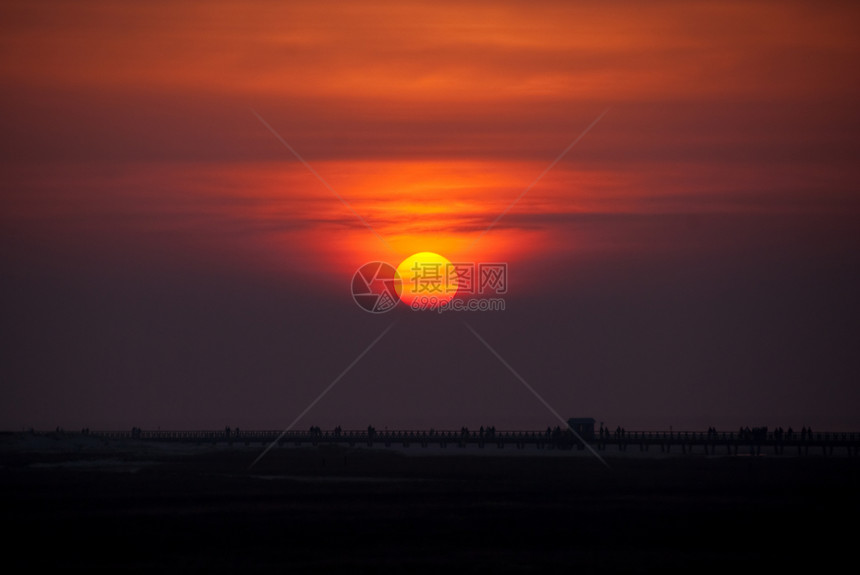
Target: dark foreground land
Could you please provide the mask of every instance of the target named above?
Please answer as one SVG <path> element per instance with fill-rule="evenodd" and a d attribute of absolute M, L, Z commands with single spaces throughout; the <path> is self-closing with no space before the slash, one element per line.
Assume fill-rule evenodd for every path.
<path fill-rule="evenodd" d="M 246 450 L 192 450 L 168 452 L 114 446 L 73 452 L 11 449 L 0 451 L 0 486 L 4 523 L 12 532 L 4 537 L 4 564 L 21 568 L 84 569 L 91 572 L 380 572 L 547 572 L 552 568 L 577 568 L 584 572 L 689 572 L 761 568 L 828 568 L 846 557 L 853 563 L 858 534 L 860 458 L 692 457 L 611 460 L 609 471 L 594 459 L 578 457 L 407 456 L 399 453 L 332 447 L 274 450 L 249 472 L 248 466 L 258 452 Z"/>

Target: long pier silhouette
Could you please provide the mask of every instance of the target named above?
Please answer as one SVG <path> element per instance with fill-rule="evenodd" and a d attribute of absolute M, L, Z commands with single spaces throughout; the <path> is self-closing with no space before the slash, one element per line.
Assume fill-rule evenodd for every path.
<path fill-rule="evenodd" d="M 279 430 L 244 430 L 236 429 L 167 431 L 134 428 L 130 430 L 84 430 L 84 435 L 110 440 L 130 440 L 144 442 L 254 446 L 266 446 L 277 441 L 277 447 L 339 446 L 357 447 L 444 448 L 512 449 L 523 450 L 580 450 L 586 447 L 569 431 L 557 428 L 544 431 L 523 431 L 425 430 L 377 430 L 370 428 L 361 430 L 319 429 L 283 431 Z M 795 433 L 773 432 L 723 432 L 707 431 L 637 431 L 609 432 L 584 439 L 599 452 L 626 452 L 630 451 L 690 455 L 792 455 L 857 456 L 860 452 L 860 433 L 836 432 Z"/>

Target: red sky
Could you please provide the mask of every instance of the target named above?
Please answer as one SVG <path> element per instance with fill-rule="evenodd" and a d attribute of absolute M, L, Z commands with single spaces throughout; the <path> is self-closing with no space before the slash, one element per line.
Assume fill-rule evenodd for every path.
<path fill-rule="evenodd" d="M 4 8 L 1 71 L 5 87 L 7 157 L 55 180 L 83 183 L 87 190 L 61 190 L 83 209 L 139 211 L 153 187 L 162 189 L 172 205 L 155 196 L 149 208 L 191 218 L 183 209 L 263 227 L 286 221 L 317 221 L 301 233 L 333 234 L 352 217 L 248 112 L 253 107 L 396 247 L 399 257 L 426 247 L 459 255 L 469 237 L 504 209 L 606 107 L 609 114 L 513 212 L 506 231 L 492 234 L 473 257 L 512 257 L 511 244 L 537 252 L 551 248 L 544 229 L 523 229 L 516 216 L 620 212 L 808 209 L 809 200 L 841 210 L 853 190 L 832 185 L 834 163 L 857 180 L 852 144 L 860 86 L 850 71 L 857 54 L 857 9 L 811 7 L 808 3 L 598 3 L 316 3 L 224 2 L 177 7 L 170 3 L 39 3 L 7 3 Z M 389 257 L 358 227 L 349 243 L 357 253 L 333 253 L 319 245 L 321 257 L 343 259 L 346 267 L 363 258 Z M 4 195 L 26 219 L 59 209 L 54 197 L 26 198 Z M 280 241 L 305 241 L 259 235 L 268 249 Z M 45 189 L 53 186 L 32 181 L 29 173 L 13 175 Z M 132 190 L 144 180 L 152 182 L 146 193 Z M 87 170 L 67 172 L 69 162 Z"/>
<path fill-rule="evenodd" d="M 511 262 L 514 296 L 536 301 L 587 288 L 583 270 L 617 286 L 616 270 L 647 260 L 688 264 L 742 260 L 738 277 L 768 261 L 818 274 L 815 262 L 857 261 L 859 85 L 855 68 L 860 49 L 860 9 L 849 2 L 290 2 L 122 3 L 105 2 L 4 2 L 0 8 L 0 134 L 2 139 L 0 221 L 10 294 L 41 278 L 129 268 L 174 279 L 192 269 L 231 278 L 266 278 L 301 289 L 340 293 L 356 267 L 374 258 L 396 262 L 415 251 L 437 251 L 452 259 Z M 467 247 L 582 131 L 607 109 L 606 115 L 472 250 Z M 252 114 L 253 107 L 391 246 L 381 244 Z M 25 363 L 14 369 L 22 398 L 28 397 Z M 840 382 L 835 404 L 855 388 Z M 644 282 L 667 281 L 655 270 Z"/>

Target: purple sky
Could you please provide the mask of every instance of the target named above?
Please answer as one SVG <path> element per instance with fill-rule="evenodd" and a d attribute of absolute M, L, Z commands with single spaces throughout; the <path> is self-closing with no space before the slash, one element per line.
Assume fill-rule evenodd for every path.
<path fill-rule="evenodd" d="M 678 3 L 489 3 L 479 1 L 354 9 L 347 2 L 122 6 L 100 1 L 77 5 L 11 2 L 0 8 L 0 177 L 0 351 L 0 428 L 284 428 L 393 320 L 398 323 L 297 426 L 309 426 L 540 429 L 557 421 L 468 331 L 465 319 L 563 416 L 583 416 L 630 429 L 735 429 L 742 424 L 860 430 L 860 144 L 860 84 L 856 79 L 858 9 L 840 3 L 726 2 Z M 367 314 L 349 294 L 353 271 L 371 259 L 396 263 L 425 249 L 462 261 L 506 261 L 511 285 L 503 312 Z M 471 241 L 607 108 L 606 116 L 472 249 Z M 390 244 L 384 245 L 254 117 L 251 106 Z"/>

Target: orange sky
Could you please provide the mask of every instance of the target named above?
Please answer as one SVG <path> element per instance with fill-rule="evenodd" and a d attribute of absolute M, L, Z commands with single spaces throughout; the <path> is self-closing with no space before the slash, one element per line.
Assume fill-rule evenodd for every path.
<path fill-rule="evenodd" d="M 12 428 L 74 426 L 277 427 L 309 403 L 394 316 L 403 321 L 306 423 L 356 425 L 525 425 L 546 428 L 545 412 L 461 324 L 465 318 L 561 412 L 630 425 L 680 425 L 678 416 L 707 425 L 856 425 L 860 216 L 860 4 L 845 2 L 727 1 L 308 1 L 144 2 L 0 1 L 0 293 L 4 302 L 0 378 L 9 385 L 0 415 Z M 372 259 L 395 263 L 417 251 L 436 251 L 454 261 L 509 262 L 505 313 L 420 314 L 401 309 L 383 317 L 363 312 L 349 295 L 354 270 Z M 604 117 L 489 232 L 470 247 L 486 227 L 602 113 Z M 252 108 L 385 239 L 382 243 L 257 119 Z M 446 358 L 415 371 L 416 360 Z"/>
<path fill-rule="evenodd" d="M 209 258 L 337 270 L 338 278 L 369 259 L 396 260 L 416 251 L 436 250 L 453 259 L 517 261 L 547 253 L 612 249 L 604 230 L 592 237 L 577 223 L 584 214 L 840 211 L 856 207 L 853 128 L 858 126 L 856 73 L 858 9 L 835 4 L 827 10 L 808 3 L 762 2 L 637 3 L 569 2 L 284 3 L 272 1 L 183 4 L 52 3 L 6 2 L 0 10 L 0 76 L 3 82 L 6 187 L 2 196 L 7 230 L 45 229 L 56 238 L 127 235 L 130 244 L 163 241 L 166 229 L 179 247 Z M 389 243 L 384 246 L 259 123 L 249 110 L 253 106 Z M 605 109 L 609 113 L 486 237 L 467 249 L 480 232 Z"/>

